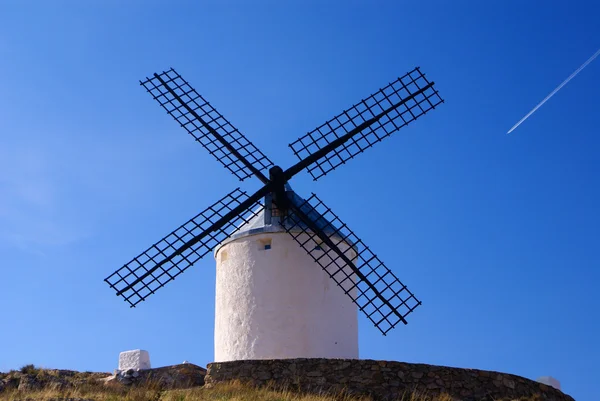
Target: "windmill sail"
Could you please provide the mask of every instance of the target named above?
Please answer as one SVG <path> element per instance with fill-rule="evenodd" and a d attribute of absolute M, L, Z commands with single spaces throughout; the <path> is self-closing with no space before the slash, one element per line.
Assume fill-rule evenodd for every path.
<path fill-rule="evenodd" d="M 315 181 L 411 122 L 417 119 L 443 102 L 434 86 L 417 67 L 360 102 L 345 110 L 330 120 L 288 145 L 300 160 L 299 165 L 318 153 L 322 155 L 310 163 L 304 165 Z M 330 150 L 324 152 L 319 152 L 326 148 Z M 331 146 L 336 142 L 340 143 L 336 146 Z"/>
<path fill-rule="evenodd" d="M 254 200 L 255 196 L 249 198 L 246 193 L 237 188 L 226 196 L 192 218 L 136 257 L 105 279 L 108 284 L 133 307 L 170 281 L 174 280 L 178 276 L 213 249 L 218 244 L 234 233 L 242 223 L 247 222 L 255 216 L 260 203 Z M 228 214 L 234 214 L 230 219 Z"/>
<path fill-rule="evenodd" d="M 174 70 L 171 69 L 160 74 L 155 74 L 140 83 L 166 111 L 170 115 L 212 155 L 232 173 L 241 180 L 254 175 L 258 176 L 265 184 L 267 180 L 263 172 L 274 164 L 227 120 Z"/>
<path fill-rule="evenodd" d="M 421 303 L 414 295 L 356 235 L 316 195 L 312 194 L 310 198 L 298 205 L 293 205 L 291 212 L 286 217 L 285 229 L 294 239 L 352 300 L 367 317 L 384 335 L 400 322 L 407 323 L 405 319 Z"/>

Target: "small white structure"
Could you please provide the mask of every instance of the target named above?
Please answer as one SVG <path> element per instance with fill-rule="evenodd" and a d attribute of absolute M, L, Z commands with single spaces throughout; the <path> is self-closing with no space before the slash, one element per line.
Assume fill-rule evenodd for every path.
<path fill-rule="evenodd" d="M 550 376 L 544 376 L 542 377 L 538 377 L 537 382 L 548 385 L 556 389 L 561 390 L 560 382 L 556 379 Z"/>
<path fill-rule="evenodd" d="M 138 350 L 133 350 L 121 352 L 119 356 L 119 371 L 125 371 L 130 369 L 137 370 L 151 369 L 150 359 L 148 351 L 137 349 Z"/>
<path fill-rule="evenodd" d="M 235 234 L 215 249 L 216 269 L 215 340 L 214 358 L 216 362 L 250 359 L 320 358 L 358 358 L 358 332 L 357 307 L 344 292 L 312 258 L 294 240 L 279 224 L 279 218 L 271 215 L 271 209 L 262 211 Z M 340 248 L 354 259 L 356 254 L 349 244 L 339 244 Z M 349 280 L 344 284 L 346 290 L 350 290 L 354 283 Z M 301 198 L 293 194 L 297 202 L 302 202 Z M 323 225 L 324 232 L 332 230 Z M 314 243 L 318 251 L 321 244 Z M 286 191 L 292 191 L 286 183 Z"/>

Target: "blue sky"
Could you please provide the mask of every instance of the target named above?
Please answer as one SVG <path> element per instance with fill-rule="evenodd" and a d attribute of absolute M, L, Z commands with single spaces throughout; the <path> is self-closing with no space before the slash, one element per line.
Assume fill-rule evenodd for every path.
<path fill-rule="evenodd" d="M 109 371 L 115 368 L 120 350 L 147 348 L 156 367 L 187 361 L 205 366 L 213 357 L 214 261 L 209 256 L 136 309 L 129 309 L 102 281 L 109 273 L 236 186 L 253 192 L 259 185 L 251 180 L 240 183 L 178 127 L 137 84 L 143 77 L 172 66 L 276 163 L 287 166 L 296 161 L 287 144 L 418 64 L 436 84 L 447 103 L 316 183 L 303 173 L 291 183 L 299 194 L 317 193 L 423 301 L 408 323 L 384 337 L 361 316 L 360 357 L 496 370 L 534 378 L 551 374 L 560 380 L 565 391 L 580 401 L 598 401 L 600 338 L 598 286 L 600 279 L 599 107 L 600 63 L 597 59 L 509 136 L 506 131 L 600 47 L 599 5 L 595 2 L 382 2 L 247 2 L 69 1 L 9 1 L 0 2 L 0 306 L 0 371 L 30 364 L 80 370 Z M 394 205 L 389 211 L 379 207 L 383 201 Z"/>

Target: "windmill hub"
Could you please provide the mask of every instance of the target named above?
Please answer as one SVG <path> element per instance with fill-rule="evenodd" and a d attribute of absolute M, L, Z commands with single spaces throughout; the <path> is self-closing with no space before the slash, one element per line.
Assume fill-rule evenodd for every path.
<path fill-rule="evenodd" d="M 284 172 L 282 168 L 279 166 L 274 166 L 269 169 L 270 181 L 274 183 L 280 183 L 284 185 L 286 181 L 284 176 Z"/>
<path fill-rule="evenodd" d="M 140 83 L 170 116 L 226 168 L 240 180 L 255 176 L 264 186 L 251 195 L 237 188 L 180 226 L 109 276 L 104 280 L 133 307 L 146 299 L 213 250 L 217 264 L 215 312 L 215 361 L 276 358 L 358 358 L 357 309 L 361 311 L 384 335 L 400 323 L 407 324 L 406 319 L 421 303 L 413 294 L 329 207 L 314 194 L 305 200 L 290 189 L 288 180 L 305 169 L 317 180 L 436 107 L 443 102 L 434 86 L 417 67 L 289 145 L 300 161 L 285 170 L 275 165 L 173 69 L 154 75 Z"/>

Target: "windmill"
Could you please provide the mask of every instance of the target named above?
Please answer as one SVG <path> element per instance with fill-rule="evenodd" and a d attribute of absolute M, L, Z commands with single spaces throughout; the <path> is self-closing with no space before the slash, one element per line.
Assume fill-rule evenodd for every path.
<path fill-rule="evenodd" d="M 401 322 L 407 324 L 406 317 L 421 303 L 415 296 L 323 201 L 313 194 L 305 200 L 292 190 L 289 181 L 304 169 L 317 180 L 436 107 L 443 102 L 434 86 L 417 67 L 288 145 L 300 161 L 285 170 L 275 165 L 172 68 L 139 82 L 155 100 L 198 142 L 240 181 L 253 176 L 263 184 L 253 195 L 237 188 L 167 235 L 104 280 L 133 308 L 213 250 L 217 264 L 215 316 L 215 361 L 306 357 L 358 358 L 357 308 L 384 334 Z"/>

